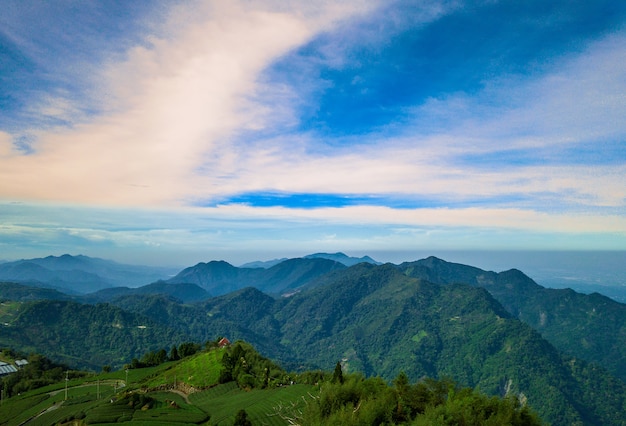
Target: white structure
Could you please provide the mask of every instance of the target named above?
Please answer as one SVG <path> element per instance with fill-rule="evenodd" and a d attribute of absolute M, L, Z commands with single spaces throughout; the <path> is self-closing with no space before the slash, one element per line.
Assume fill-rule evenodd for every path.
<path fill-rule="evenodd" d="M 0 362 L 0 377 L 1 377 L 14 373 L 18 371 L 16 367 L 12 365 L 2 362 Z"/>
<path fill-rule="evenodd" d="M 21 368 L 25 366 L 26 365 L 28 365 L 28 361 L 25 359 L 21 359 L 23 360 L 15 360 L 15 365 L 19 368 Z"/>

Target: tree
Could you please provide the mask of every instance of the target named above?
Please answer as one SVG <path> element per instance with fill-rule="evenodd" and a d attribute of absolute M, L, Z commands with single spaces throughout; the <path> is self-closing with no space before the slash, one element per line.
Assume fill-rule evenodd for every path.
<path fill-rule="evenodd" d="M 141 362 L 136 358 L 132 358 L 131 363 L 131 368 L 133 369 L 142 368 L 143 366 Z"/>
<path fill-rule="evenodd" d="M 167 360 L 167 353 L 165 349 L 161 349 L 156 353 L 156 357 L 155 361 L 157 362 L 157 365 L 159 365 L 163 363 Z"/>
<path fill-rule="evenodd" d="M 171 347 L 170 355 L 169 359 L 172 361 L 175 361 L 180 359 L 180 358 L 177 347 L 175 345 Z"/>
<path fill-rule="evenodd" d="M 270 376 L 270 367 L 269 365 L 265 368 L 264 372 L 264 374 L 265 372 L 263 381 L 262 388 L 267 388 L 269 384 Z"/>
<path fill-rule="evenodd" d="M 224 352 L 221 363 L 223 367 L 220 373 L 219 380 L 218 378 L 219 383 L 225 383 L 229 382 L 233 380 L 232 372 L 234 365 L 234 363 L 228 352 Z"/>
<path fill-rule="evenodd" d="M 332 383 L 338 383 L 343 384 L 344 382 L 343 374 L 341 364 L 342 363 L 338 362 L 337 363 L 334 370 L 332 381 Z"/>
<path fill-rule="evenodd" d="M 233 426 L 251 426 L 252 424 L 248 417 L 247 412 L 243 409 L 242 409 L 237 412 Z"/>
<path fill-rule="evenodd" d="M 187 343 L 183 343 L 179 346 L 178 351 L 180 358 L 184 358 L 195 354 L 200 349 L 200 345 L 192 342 L 185 342 Z"/>

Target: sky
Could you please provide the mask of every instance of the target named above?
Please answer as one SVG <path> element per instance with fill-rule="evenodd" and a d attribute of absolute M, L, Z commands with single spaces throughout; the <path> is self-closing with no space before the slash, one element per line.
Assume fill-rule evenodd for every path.
<path fill-rule="evenodd" d="M 457 250 L 626 250 L 626 3 L 612 0 L 442 1 L 351 0 L 347 2 L 259 0 L 205 1 L 160 1 L 0 0 L 0 259 L 8 260 L 71 253 L 142 264 L 186 265 L 218 258 L 237 263 L 325 252 L 375 255 L 379 261 L 416 260 L 412 254 Z"/>

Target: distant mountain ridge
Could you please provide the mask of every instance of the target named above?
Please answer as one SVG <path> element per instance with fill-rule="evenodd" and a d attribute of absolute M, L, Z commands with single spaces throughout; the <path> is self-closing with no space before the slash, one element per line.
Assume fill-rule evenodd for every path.
<path fill-rule="evenodd" d="M 190 283 L 198 285 L 213 295 L 221 295 L 247 287 L 253 287 L 270 294 L 279 295 L 285 293 L 291 293 L 315 279 L 329 272 L 346 268 L 342 263 L 323 258 L 296 258 L 283 261 L 269 268 L 238 268 L 224 261 L 213 261 L 206 263 L 201 263 L 185 269 L 166 282 L 174 284 L 183 283 Z"/>
<path fill-rule="evenodd" d="M 353 266 L 360 263 L 367 263 L 377 265 L 383 264 L 381 262 L 377 262 L 369 256 L 364 256 L 359 258 L 355 257 L 348 256 L 341 252 L 331 254 L 329 253 L 317 253 L 309 255 L 304 256 L 304 258 L 322 258 L 332 260 L 343 264 L 346 266 Z"/>
<path fill-rule="evenodd" d="M 13 261 L 0 264 L 0 281 L 21 283 L 34 286 L 52 288 L 73 294 L 85 294 L 112 287 L 136 287 L 148 284 L 161 279 L 165 279 L 176 273 L 177 269 L 123 264 L 112 261 L 80 255 L 76 256 L 65 254 L 61 256 L 50 256 L 43 258 Z"/>
<path fill-rule="evenodd" d="M 360 263 L 382 264 L 376 261 L 369 256 L 364 256 L 360 258 L 349 256 L 341 252 L 335 253 L 316 253 L 304 256 L 302 258 L 320 258 L 332 260 L 343 264 L 346 266 L 351 266 Z M 267 261 L 255 261 L 246 263 L 240 266 L 242 268 L 269 268 L 290 259 L 286 258 L 280 258 Z"/>
<path fill-rule="evenodd" d="M 249 286 L 253 286 L 271 294 L 291 293 L 315 278 L 330 271 L 363 262 L 379 264 L 368 256 L 360 258 L 350 257 L 342 253 L 316 253 L 302 258 L 284 259 L 267 262 L 254 262 L 250 265 L 263 263 L 263 267 L 236 267 L 225 261 L 202 262 L 181 271 L 173 268 L 153 267 L 121 264 L 116 262 L 81 255 L 73 256 L 68 254 L 41 258 L 14 261 L 0 264 L 0 282 L 10 282 L 23 284 L 33 287 L 55 289 L 69 295 L 85 295 L 116 287 L 137 288 L 161 281 L 171 284 L 195 284 L 212 295 L 224 294 Z M 97 299 L 103 301 L 109 300 L 100 298 L 125 291 L 123 289 L 100 293 Z"/>

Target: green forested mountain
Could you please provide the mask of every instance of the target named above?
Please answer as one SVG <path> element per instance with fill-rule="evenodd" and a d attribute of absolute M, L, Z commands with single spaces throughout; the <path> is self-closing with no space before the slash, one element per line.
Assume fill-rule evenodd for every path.
<path fill-rule="evenodd" d="M 115 304 L 123 309 L 141 314 L 165 325 L 176 327 L 182 333 L 188 333 L 196 340 L 204 341 L 213 339 L 219 335 L 251 342 L 261 351 L 289 365 L 298 365 L 302 363 L 292 349 L 281 344 L 281 324 L 274 316 L 284 300 L 273 298 L 254 288 L 249 287 L 229 294 L 212 298 L 203 302 L 191 305 L 182 305 L 170 299 L 159 296 L 135 296 L 116 299 Z"/>
<path fill-rule="evenodd" d="M 41 302 L 22 305 L 19 316 L 6 329 L 11 333 L 0 335 L 0 344 L 20 349 L 25 345 L 72 363 L 68 355 L 90 359 L 91 366 L 118 363 L 148 349 L 168 348 L 172 341 L 207 341 L 219 336 L 250 341 L 265 354 L 291 369 L 332 368 L 339 359 L 345 370 L 392 380 L 403 370 L 412 382 L 424 377 L 451 377 L 463 386 L 470 386 L 492 395 L 513 395 L 529 402 L 543 418 L 554 424 L 626 424 L 626 385 L 599 367 L 563 354 L 531 327 L 518 319 L 520 313 L 511 311 L 511 306 L 498 301 L 497 288 L 520 300 L 531 296 L 542 288 L 517 270 L 497 274 L 432 258 L 411 264 L 383 265 L 359 264 L 349 268 L 334 268 L 305 281 L 307 285 L 291 297 L 273 298 L 255 288 L 247 288 L 194 304 L 182 304 L 171 298 L 155 295 L 130 295 L 115 300 L 116 308 L 109 305 L 90 306 L 67 302 Z M 71 330 L 86 330 L 88 338 L 66 332 L 68 322 Z M 123 353 L 116 352 L 123 344 L 135 346 Z M 285 273 L 284 277 L 305 276 L 300 270 L 292 275 Z M 237 273 L 226 266 L 223 274 Z M 115 357 L 113 361 L 104 362 L 106 356 Z M 11 344 L 5 345 L 7 335 Z"/>
<path fill-rule="evenodd" d="M 321 258 L 296 258 L 286 260 L 268 268 L 238 268 L 223 261 L 213 261 L 206 263 L 200 263 L 192 267 L 186 268 L 174 277 L 167 281 L 171 283 L 190 283 L 198 285 L 214 295 L 221 295 L 250 286 L 270 294 L 280 294 L 292 291 L 331 271 L 344 269 L 346 265 L 332 260 Z"/>
<path fill-rule="evenodd" d="M 609 424 L 617 420 L 612 417 L 625 403 L 624 384 L 597 370 L 594 379 L 598 381 L 596 386 L 619 389 L 618 401 L 610 402 L 596 397 L 595 408 L 588 411 L 579 407 L 588 406 L 581 398 L 584 392 L 578 384 L 582 380 L 557 350 L 532 329 L 511 316 L 484 290 L 463 285 L 442 286 L 408 277 L 390 265 L 379 267 L 359 265 L 350 269 L 350 274 L 343 274 L 307 292 L 290 298 L 276 316 L 282 323 L 282 343 L 299 349 L 304 359 L 316 359 L 321 363 L 329 363 L 333 357 L 341 357 L 349 368 L 389 378 L 404 370 L 411 378 L 451 376 L 465 385 L 474 386 L 494 395 L 512 392 L 525 395 L 546 419 L 559 424 L 572 424 L 579 420 L 589 424 Z"/>
<path fill-rule="evenodd" d="M 31 286 L 9 282 L 0 282 L 0 300 L 6 299 L 14 301 L 50 300 L 71 300 L 73 297 L 54 289 Z"/>
<path fill-rule="evenodd" d="M 484 288 L 510 313 L 538 331 L 557 348 L 567 354 L 601 365 L 613 374 L 626 381 L 626 306 L 609 298 L 596 293 L 588 295 L 575 292 L 570 289 L 550 289 L 540 286 L 520 271 L 512 270 L 498 273 L 486 271 L 469 266 L 447 262 L 431 257 L 415 262 L 405 263 L 399 266 L 404 273 L 410 276 L 441 284 L 464 283 Z"/>
<path fill-rule="evenodd" d="M 14 348 L 22 352 L 32 352 L 45 353 L 55 360 L 79 368 L 99 369 L 106 365 L 120 366 L 147 351 L 160 348 L 164 342 L 180 343 L 189 339 L 184 333 L 143 316 L 129 312 L 108 304 L 88 305 L 67 301 L 38 301 L 11 305 L 1 312 L 4 320 L 10 316 L 11 320 L 2 326 L 0 337 L 0 347 Z M 10 308 L 14 312 L 6 312 Z"/>
<path fill-rule="evenodd" d="M 135 288 L 123 287 L 113 287 L 100 290 L 96 292 L 83 295 L 69 295 L 53 289 L 8 282 L 0 282 L 0 300 L 5 299 L 15 301 L 60 300 L 70 300 L 82 303 L 103 303 L 110 302 L 121 297 L 133 295 L 163 295 L 175 298 L 183 303 L 187 303 L 200 301 L 208 299 L 210 296 L 208 292 L 194 284 L 173 284 L 162 281 Z"/>
<path fill-rule="evenodd" d="M 194 284 L 184 283 L 178 284 L 168 283 L 162 280 L 151 284 L 135 288 L 121 287 L 116 287 L 104 289 L 97 292 L 88 294 L 76 299 L 88 303 L 99 303 L 110 302 L 121 297 L 133 295 L 155 295 L 159 294 L 175 298 L 184 303 L 196 302 L 208 299 L 210 295 L 207 291 Z"/>

